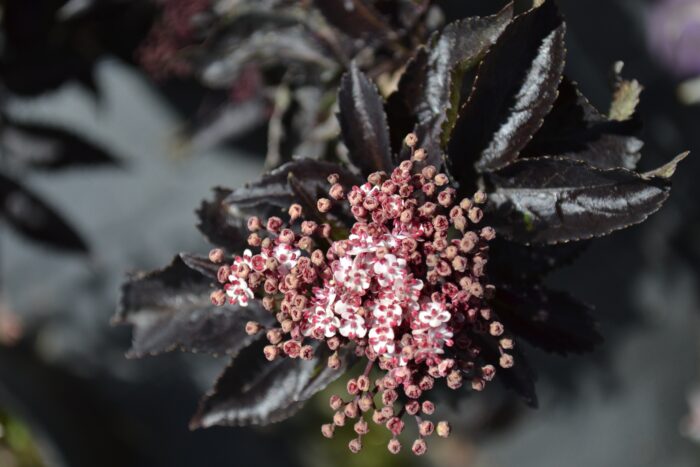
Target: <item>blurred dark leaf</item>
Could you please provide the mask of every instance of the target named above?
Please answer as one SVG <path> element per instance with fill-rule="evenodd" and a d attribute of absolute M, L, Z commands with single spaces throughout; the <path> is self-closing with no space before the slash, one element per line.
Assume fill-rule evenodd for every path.
<path fill-rule="evenodd" d="M 383 105 L 383 101 L 375 85 L 359 70 L 354 62 L 348 72 L 342 77 L 338 97 L 339 110 L 338 117 L 341 128 L 344 143 L 348 148 L 351 162 L 359 168 L 365 176 L 376 171 L 383 171 L 390 173 L 393 167 L 387 120 Z"/>
<path fill-rule="evenodd" d="M 329 370 L 322 355 L 311 360 L 279 358 L 269 363 L 264 356 L 263 348 L 267 341 L 262 339 L 243 350 L 222 373 L 213 390 L 202 400 L 198 411 L 190 423 L 190 429 L 210 427 L 216 425 L 232 425 L 267 424 L 280 421 L 292 415 L 302 407 L 305 401 L 324 388 L 342 374 L 346 368 L 342 367 L 338 370 Z"/>
<path fill-rule="evenodd" d="M 391 34 L 391 30 L 386 22 L 370 2 L 363 0 L 315 0 L 314 3 L 331 25 L 351 37 L 356 38 L 379 39 L 383 38 Z"/>
<path fill-rule="evenodd" d="M 151 24 L 154 8 L 151 3 L 134 0 L 107 0 L 96 2 L 85 8 L 80 4 L 71 6 L 61 1 L 40 0 L 32 2 L 4 2 L 2 20 L 3 40 L 3 53 L 0 59 L 0 78 L 10 92 L 22 95 L 36 95 L 52 90 L 69 81 L 75 81 L 84 85 L 90 91 L 96 91 L 93 69 L 103 55 L 114 55 L 128 62 L 133 60 L 134 51 L 144 38 Z"/>
<path fill-rule="evenodd" d="M 251 31 L 247 34 L 242 34 L 236 22 L 220 34 L 207 49 L 201 51 L 201 56 L 196 59 L 201 70 L 201 77 L 206 85 L 216 88 L 226 88 L 234 84 L 248 65 L 252 63 L 263 69 L 279 65 L 289 66 L 295 64 L 303 65 L 315 70 L 317 75 L 321 70 L 329 72 L 337 70 L 339 66 L 326 44 L 319 35 L 301 23 L 284 26 L 275 23 L 273 15 L 264 15 L 263 19 L 259 16 L 242 18 L 238 21 L 247 21 L 253 24 L 261 23 L 259 29 Z"/>
<path fill-rule="evenodd" d="M 27 167 L 52 170 L 84 166 L 119 165 L 119 161 L 104 150 L 67 130 L 49 125 L 34 123 L 21 123 L 4 116 L 2 125 L 0 129 L 0 141 L 7 163 L 12 166 Z"/>
<path fill-rule="evenodd" d="M 196 117 L 188 122 L 187 126 L 182 130 L 182 137 L 191 147 L 193 151 L 201 152 L 244 135 L 253 130 L 267 119 L 269 115 L 269 104 L 261 97 L 256 97 L 243 102 L 232 103 L 228 101 L 213 111 L 204 113 L 201 117 Z"/>
<path fill-rule="evenodd" d="M 541 278 L 550 272 L 573 263 L 589 245 L 588 241 L 571 242 L 552 245 L 524 245 L 501 238 L 497 238 L 490 243 L 488 268 L 490 273 L 502 280 L 516 281 L 533 281 Z"/>
<path fill-rule="evenodd" d="M 216 288 L 216 280 L 209 275 L 203 275 L 200 271 L 190 268 L 185 262 L 193 264 L 194 258 L 186 256 L 186 262 L 179 255 L 164 269 L 146 273 L 136 273 L 123 285 L 118 312 L 114 321 L 121 324 L 127 323 L 133 325 L 133 341 L 128 356 L 137 358 L 149 355 L 155 355 L 177 349 L 195 352 L 235 355 L 256 338 L 245 333 L 245 324 L 251 320 L 269 324 L 275 319 L 254 300 L 246 307 L 228 304 L 222 307 L 213 306 L 208 295 Z M 205 265 L 200 259 L 198 269 Z"/>
<path fill-rule="evenodd" d="M 57 249 L 78 253 L 87 253 L 89 248 L 78 232 L 58 213 L 44 201 L 17 182 L 0 173 L 0 217 L 21 234 L 29 239 Z"/>
<path fill-rule="evenodd" d="M 467 102 L 460 111 L 448 149 L 452 173 L 458 181 L 467 177 L 474 162 L 479 172 L 495 170 L 514 160 L 540 127 L 556 98 L 565 60 L 565 26 L 552 0 L 545 2 L 542 6 L 518 17 L 509 25 L 487 54 L 479 68 L 472 92 Z"/>
<path fill-rule="evenodd" d="M 495 213 L 491 220 L 498 232 L 506 237 L 522 243 L 555 243 L 601 236 L 640 222 L 659 209 L 669 195 L 670 185 L 669 180 L 652 176 L 647 178 L 626 169 L 601 170 L 583 162 L 560 158 L 543 157 L 534 159 L 522 159 L 491 175 L 490 179 L 494 186 L 495 191 L 489 195 L 490 206 Z"/>
<path fill-rule="evenodd" d="M 590 351 L 602 341 L 595 321 L 591 315 L 592 309 L 565 293 L 548 290 L 537 285 L 520 283 L 516 284 L 498 284 L 494 301 L 495 309 L 498 317 L 503 323 L 508 331 L 525 339 L 532 344 L 548 352 L 553 352 L 565 355 L 571 353 L 581 353 Z"/>
<path fill-rule="evenodd" d="M 522 157 L 532 157 L 554 155 L 587 162 L 591 165 L 604 169 L 621 167 L 634 170 L 641 156 L 642 142 L 634 136 L 639 129 L 639 122 L 635 118 L 621 122 L 609 120 L 598 112 L 579 91 L 575 83 L 565 78 L 560 85 L 558 97 L 551 111 L 544 121 L 540 130 L 522 152 Z"/>

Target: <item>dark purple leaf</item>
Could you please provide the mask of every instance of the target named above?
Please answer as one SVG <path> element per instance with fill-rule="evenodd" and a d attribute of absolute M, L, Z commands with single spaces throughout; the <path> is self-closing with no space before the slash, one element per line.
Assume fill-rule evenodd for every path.
<path fill-rule="evenodd" d="M 512 6 L 508 5 L 504 10 L 494 16 L 468 18 L 448 24 L 440 33 L 435 33 L 424 47 L 420 48 L 415 56 L 409 63 L 400 81 L 394 99 L 398 98 L 416 119 L 420 145 L 428 151 L 429 163 L 439 165 L 441 161 L 443 144 L 448 137 L 442 138 L 444 125 L 451 129 L 457 114 L 464 75 L 467 70 L 476 66 L 488 49 L 493 44 L 512 18 Z"/>
<path fill-rule="evenodd" d="M 86 141 L 67 130 L 48 125 L 36 123 L 23 123 L 11 120 L 4 115 L 0 133 L 0 142 L 7 163 L 13 166 L 53 170 L 83 166 L 119 165 L 119 161 L 102 149 L 92 143 Z"/>
<path fill-rule="evenodd" d="M 381 39 L 390 35 L 391 31 L 386 22 L 370 2 L 363 0 L 315 0 L 314 4 L 321 12 L 330 24 L 349 36 L 354 38 L 377 39 Z"/>
<path fill-rule="evenodd" d="M 536 285 L 521 282 L 517 284 L 502 284 L 497 287 L 494 302 L 496 313 L 509 332 L 548 352 L 553 352 L 565 355 L 571 353 L 581 353 L 590 351 L 602 341 L 597 324 L 591 315 L 592 308 L 582 303 L 565 293 L 546 290 Z"/>
<path fill-rule="evenodd" d="M 222 373 L 212 391 L 202 400 L 198 411 L 190 423 L 190 429 L 210 427 L 216 425 L 230 425 L 237 426 L 255 424 L 267 424 L 280 421 L 290 416 L 300 409 L 305 401 L 324 388 L 342 374 L 346 369 L 328 370 L 324 356 L 320 356 L 310 360 L 279 358 L 272 362 L 266 361 L 262 350 L 267 341 L 262 339 L 241 352 Z"/>
<path fill-rule="evenodd" d="M 287 181 L 291 173 L 301 182 L 308 191 L 315 194 L 320 190 L 326 192 L 330 187 L 327 178 L 330 174 L 336 173 L 340 175 L 340 183 L 349 187 L 357 183 L 357 178 L 341 166 L 335 163 L 306 159 L 299 159 L 287 163 L 264 175 L 259 181 L 248 184 L 244 187 L 233 190 L 225 200 L 225 204 L 243 208 L 250 208 L 262 205 L 270 205 L 286 210 L 295 200 L 295 194 Z"/>
<path fill-rule="evenodd" d="M 491 221 L 498 232 L 508 238 L 523 243 L 554 243 L 585 239 L 604 235 L 640 222 L 659 209 L 670 193 L 670 183 L 667 177 L 660 177 L 655 171 L 644 176 L 625 169 L 598 169 L 583 162 L 560 158 L 543 157 L 519 160 L 490 176 L 494 189 L 489 198 L 492 214 Z M 668 174 L 672 167 L 664 166 L 663 174 Z"/>
<path fill-rule="evenodd" d="M 247 216 L 241 209 L 233 207 L 223 202 L 230 195 L 231 190 L 220 188 L 214 188 L 214 197 L 211 201 L 204 200 L 197 211 L 199 222 L 197 226 L 200 231 L 207 239 L 211 243 L 222 247 L 231 252 L 240 251 L 246 244 L 246 240 L 249 233 L 247 229 Z"/>
<path fill-rule="evenodd" d="M 605 169 L 621 167 L 634 170 L 641 156 L 640 152 L 643 146 L 642 141 L 635 137 L 640 125 L 636 119 L 621 121 L 612 121 L 600 114 L 578 90 L 575 83 L 565 78 L 560 84 L 558 97 L 553 106 L 552 110 L 546 118 L 537 134 L 522 152 L 521 157 L 532 157 L 554 155 L 584 161 L 596 167 Z"/>
<path fill-rule="evenodd" d="M 194 151 L 201 152 L 221 144 L 243 136 L 247 134 L 262 124 L 269 116 L 269 106 L 263 97 L 255 96 L 245 101 L 233 103 L 228 102 L 201 117 L 192 119 L 182 132 L 182 136 Z"/>
<path fill-rule="evenodd" d="M 565 26 L 553 2 L 549 0 L 542 5 L 516 18 L 505 30 L 487 54 L 478 70 L 471 95 L 460 111 L 448 149 L 452 173 L 458 181 L 465 178 L 475 163 L 477 171 L 482 172 L 495 170 L 516 159 L 521 151 L 540 127 L 544 118 L 550 110 L 557 96 L 557 89 L 561 80 L 566 53 L 564 42 Z"/>
<path fill-rule="evenodd" d="M 123 285 L 118 312 L 113 322 L 133 325 L 133 342 L 128 357 L 139 357 L 158 354 L 178 349 L 195 352 L 234 355 L 256 338 L 245 333 L 245 326 L 248 321 L 257 321 L 266 325 L 274 321 L 274 317 L 253 300 L 247 308 L 229 304 L 219 308 L 211 304 L 209 295 L 218 285 L 210 272 L 206 275 L 188 266 L 186 262 L 205 270 L 206 261 L 186 255 L 186 261 L 179 256 L 164 269 L 146 273 L 135 274 Z"/>
<path fill-rule="evenodd" d="M 33 241 L 41 243 L 54 248 L 71 252 L 84 253 L 88 252 L 88 246 L 77 231 L 58 213 L 36 195 L 15 181 L 0 173 L 0 217 L 22 235 Z"/>
<path fill-rule="evenodd" d="M 353 63 L 348 71 L 342 76 L 338 97 L 339 109 L 338 118 L 341 128 L 344 143 L 348 147 L 351 162 L 359 168 L 365 175 L 377 171 L 383 171 L 390 173 L 393 167 L 387 120 L 383 105 L 383 101 L 375 85 Z"/>
<path fill-rule="evenodd" d="M 587 241 L 572 242 L 550 245 L 525 245 L 509 241 L 503 238 L 497 238 L 490 243 L 489 264 L 489 271 L 496 277 L 502 280 L 507 280 L 512 282 L 536 280 L 557 269 L 571 264 L 590 245 Z"/>

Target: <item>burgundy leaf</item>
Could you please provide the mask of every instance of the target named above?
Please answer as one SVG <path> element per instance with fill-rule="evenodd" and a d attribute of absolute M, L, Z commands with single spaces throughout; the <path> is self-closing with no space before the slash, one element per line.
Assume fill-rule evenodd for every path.
<path fill-rule="evenodd" d="M 230 252 L 239 251 L 245 247 L 248 234 L 247 225 L 247 215 L 242 209 L 233 207 L 223 202 L 230 195 L 231 190 L 220 188 L 214 188 L 214 197 L 211 201 L 207 200 L 202 201 L 200 207 L 196 212 L 199 219 L 197 227 L 207 240 L 213 244 L 220 246 Z"/>
<path fill-rule="evenodd" d="M 437 165 L 441 164 L 443 126 L 452 127 L 458 110 L 463 79 L 466 71 L 476 66 L 488 49 L 493 44 L 512 18 L 512 5 L 508 5 L 504 10 L 495 15 L 487 17 L 475 17 L 459 20 L 448 25 L 440 33 L 435 33 L 424 47 L 420 48 L 408 65 L 399 83 L 398 89 L 394 94 L 416 118 L 420 145 L 428 151 L 429 163 Z"/>
<path fill-rule="evenodd" d="M 89 248 L 78 232 L 57 212 L 35 194 L 15 181 L 0 173 L 0 217 L 22 235 L 29 239 L 57 249 L 80 253 L 87 253 Z"/>
<path fill-rule="evenodd" d="M 318 190 L 327 191 L 330 186 L 326 178 L 331 174 L 336 173 L 340 175 L 340 182 L 345 186 L 351 186 L 357 182 L 357 178 L 341 166 L 334 163 L 309 159 L 298 159 L 285 164 L 264 175 L 259 181 L 248 184 L 244 187 L 233 190 L 224 202 L 229 205 L 244 208 L 249 208 L 262 205 L 270 205 L 285 209 L 295 200 L 295 195 L 288 182 L 289 175 L 293 174 L 305 187 L 308 191 L 315 194 Z"/>
<path fill-rule="evenodd" d="M 196 258 L 186 255 L 186 262 L 178 255 L 167 268 L 151 272 L 135 274 L 123 285 L 118 312 L 114 321 L 121 324 L 131 324 L 133 328 L 133 342 L 128 357 L 139 357 L 158 354 L 178 349 L 194 352 L 234 355 L 256 338 L 245 334 L 245 324 L 252 320 L 269 325 L 275 318 L 263 309 L 256 301 L 252 301 L 247 308 L 229 304 L 219 308 L 213 305 L 208 297 L 217 285 L 215 279 L 189 267 L 186 263 L 194 264 Z M 199 259 L 197 269 L 203 269 L 207 260 Z"/>
<path fill-rule="evenodd" d="M 307 361 L 302 359 L 279 358 L 271 362 L 267 361 L 262 350 L 267 341 L 262 339 L 241 352 L 222 373 L 212 391 L 201 401 L 199 409 L 189 425 L 191 429 L 210 427 L 216 425 L 234 425 L 267 424 L 280 421 L 292 415 L 302 407 L 305 401 L 324 388 L 342 374 L 346 368 L 335 370 L 328 369 L 324 358 L 320 356 Z"/>
<path fill-rule="evenodd" d="M 321 12 L 330 24 L 349 36 L 354 38 L 377 39 L 381 39 L 390 35 L 391 31 L 387 23 L 369 1 L 361 0 L 315 0 L 314 4 Z"/>
<path fill-rule="evenodd" d="M 341 128 L 344 143 L 348 147 L 351 162 L 359 168 L 366 175 L 376 171 L 391 172 L 393 165 L 387 120 L 383 105 L 383 101 L 375 85 L 353 63 L 348 71 L 342 76 L 338 97 L 339 109 L 338 118 Z"/>
<path fill-rule="evenodd" d="M 634 136 L 639 130 L 639 122 L 635 119 L 623 121 L 611 121 L 600 113 L 579 91 L 575 83 L 565 78 L 559 86 L 559 95 L 550 113 L 545 119 L 540 130 L 522 152 L 521 157 L 532 157 L 554 155 L 587 162 L 591 165 L 604 169 L 621 167 L 634 170 L 641 156 L 640 152 L 643 146 L 643 142 Z"/>
<path fill-rule="evenodd" d="M 588 246 L 590 242 L 584 241 L 563 243 L 550 245 L 525 245 L 504 239 L 499 237 L 490 242 L 489 259 L 488 267 L 490 272 L 501 280 L 508 280 L 512 282 L 536 280 L 557 269 L 572 264 Z"/>
<path fill-rule="evenodd" d="M 547 290 L 534 284 L 502 284 L 497 287 L 494 302 L 497 315 L 508 331 L 527 340 L 533 345 L 546 351 L 562 354 L 589 352 L 602 341 L 597 324 L 591 315 L 592 308 L 582 303 L 565 293 Z"/>
<path fill-rule="evenodd" d="M 646 176 L 624 169 L 598 169 L 583 162 L 560 158 L 542 157 L 540 158 L 519 160 L 489 177 L 494 189 L 489 198 L 493 214 L 491 221 L 498 232 L 506 237 L 522 243 L 555 243 L 601 236 L 640 222 L 659 209 L 670 193 L 670 181 L 652 172 Z M 666 174 L 671 168 L 665 166 Z"/>
<path fill-rule="evenodd" d="M 548 0 L 541 6 L 519 16 L 509 25 L 486 56 L 479 68 L 472 92 L 467 102 L 460 111 L 448 149 L 452 173 L 458 181 L 465 178 L 475 162 L 477 171 L 482 172 L 495 170 L 516 159 L 521 151 L 540 127 L 556 98 L 565 60 L 565 26 L 553 2 Z"/>

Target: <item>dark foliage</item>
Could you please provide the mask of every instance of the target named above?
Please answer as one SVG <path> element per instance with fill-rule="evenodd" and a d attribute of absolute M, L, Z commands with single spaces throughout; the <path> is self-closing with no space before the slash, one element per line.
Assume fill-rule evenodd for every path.
<path fill-rule="evenodd" d="M 404 156 L 399 144 L 406 131 L 414 129 L 427 147 L 429 161 L 445 167 L 464 195 L 482 187 L 490 198 L 485 217 L 498 234 L 488 272 L 498 291 L 493 303 L 494 311 L 513 333 L 545 351 L 562 354 L 590 351 L 601 339 L 590 308 L 564 293 L 547 290 L 540 283 L 553 268 L 572 262 L 590 240 L 643 221 L 661 207 L 670 194 L 670 179 L 681 156 L 655 171 L 640 174 L 634 170 L 642 144 L 632 135 L 637 126 L 634 98 L 617 91 L 610 118 L 600 113 L 579 93 L 573 81 L 563 76 L 566 26 L 553 1 L 546 1 L 538 8 L 514 10 L 512 4 L 494 16 L 465 19 L 448 25 L 416 50 L 396 90 L 383 102 L 371 79 L 378 70 L 353 63 L 340 81 L 338 120 L 351 167 L 347 168 L 333 158 L 296 160 L 262 177 L 260 181 L 232 191 L 219 190 L 213 202 L 207 202 L 199 212 L 202 229 L 212 241 L 234 251 L 240 245 L 245 218 L 250 213 L 265 217 L 321 188 L 328 173 L 339 172 L 352 184 L 353 173 L 392 169 Z M 315 362 L 281 360 L 264 366 L 256 343 L 235 359 L 203 402 L 192 426 L 275 422 L 292 413 L 323 384 L 314 385 L 311 374 L 325 382 L 324 372 L 314 373 Z M 332 26 L 367 43 L 391 44 L 393 38 L 368 2 L 358 1 L 354 14 L 343 17 L 337 10 L 343 2 L 325 2 L 321 11 Z M 201 275 L 201 265 L 183 262 L 166 270 L 133 278 L 124 290 L 145 290 L 164 273 L 176 274 L 177 292 L 204 292 L 203 281 L 188 285 L 186 277 Z M 518 349 L 515 367 L 498 372 L 496 376 L 533 406 L 537 404 L 533 370 Z M 150 316 L 152 303 L 129 305 L 130 322 L 135 323 L 138 343 L 141 316 Z M 483 362 L 495 362 L 499 359 L 498 349 L 483 341 Z M 181 309 L 192 308 L 190 299 L 161 315 L 170 322 Z M 368 18 L 363 27 L 347 31 L 352 15 Z M 198 340 L 207 334 L 177 340 Z M 171 323 L 161 322 L 160 326 L 170 330 Z"/>

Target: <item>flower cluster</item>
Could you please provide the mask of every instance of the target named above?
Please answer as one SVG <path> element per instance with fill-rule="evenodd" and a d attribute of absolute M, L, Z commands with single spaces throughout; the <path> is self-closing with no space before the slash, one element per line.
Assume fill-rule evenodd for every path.
<path fill-rule="evenodd" d="M 411 159 L 402 162 L 391 174 L 373 173 L 362 186 L 343 187 L 337 175 L 329 176 L 329 197 L 318 199 L 313 214 L 318 221 L 303 220 L 301 205 L 293 204 L 289 209 L 289 224 L 274 216 L 264 223 L 255 216 L 248 221 L 250 247 L 260 250 L 255 255 L 248 249 L 231 264 L 219 267 L 219 279 L 225 286 L 212 294 L 212 301 L 220 306 L 227 301 L 245 306 L 258 295 L 266 309 L 277 314 L 277 326 L 265 329 L 257 322 L 247 323 L 248 334 L 265 332 L 270 344 L 263 349 L 267 358 L 312 358 L 324 344 L 332 351 L 327 363 L 332 369 L 341 366 L 340 350 L 351 347 L 357 356 L 368 360 L 363 374 L 347 382 L 348 399 L 335 395 L 329 403 L 336 412 L 332 422 L 321 429 L 327 438 L 353 418 L 356 437 L 348 446 L 353 453 L 359 451 L 368 428 L 364 413 L 378 424 L 384 424 L 393 436 L 387 448 L 395 454 L 402 447 L 398 438 L 404 428 L 404 416 L 414 416 L 420 433 L 411 450 L 418 455 L 426 451 L 425 438 L 435 432 L 442 437 L 450 434 L 447 422 L 434 423 L 424 418 L 434 412 L 434 404 L 427 396 L 437 380 L 444 379 L 449 388 L 458 389 L 466 378 L 474 390 L 480 390 L 496 375 L 494 365 L 479 365 L 480 343 L 489 338 L 501 353 L 500 364 L 504 369 L 513 365 L 513 343 L 487 303 L 495 288 L 484 281 L 489 242 L 496 236 L 492 227 L 478 227 L 483 215 L 480 205 L 487 201 L 483 192 L 459 201 L 448 177 L 426 162 L 426 151 L 416 148 L 416 136 L 410 133 L 404 143 L 411 148 Z M 345 236 L 332 227 L 334 216 L 344 212 L 354 218 L 354 225 Z M 210 256 L 216 263 L 222 260 L 222 251 L 216 249 Z"/>

